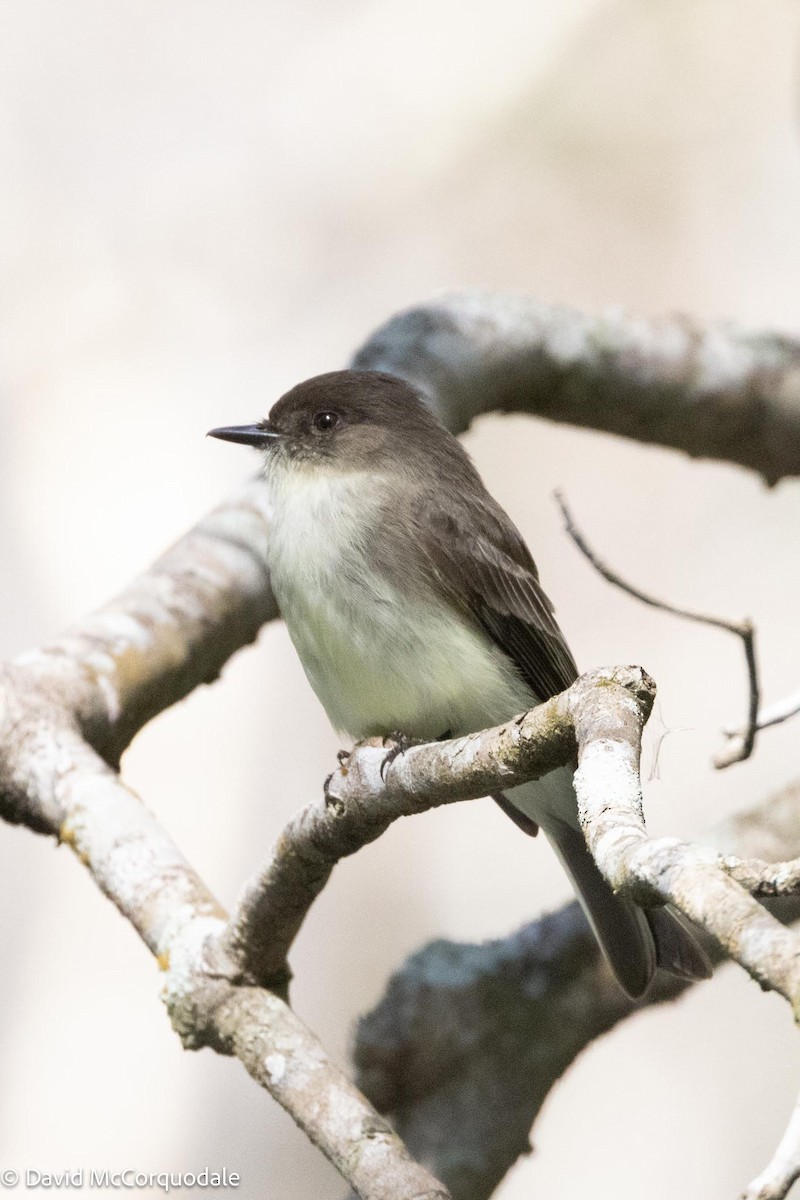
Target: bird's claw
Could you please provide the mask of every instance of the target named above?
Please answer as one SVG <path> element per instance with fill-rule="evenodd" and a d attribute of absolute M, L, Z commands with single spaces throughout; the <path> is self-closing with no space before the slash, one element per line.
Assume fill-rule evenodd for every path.
<path fill-rule="evenodd" d="M 415 744 L 415 740 L 399 732 L 393 732 L 383 738 L 383 744 L 387 751 L 381 765 L 380 772 L 382 781 L 385 781 L 386 772 L 388 768 L 394 760 L 408 749 Z"/>

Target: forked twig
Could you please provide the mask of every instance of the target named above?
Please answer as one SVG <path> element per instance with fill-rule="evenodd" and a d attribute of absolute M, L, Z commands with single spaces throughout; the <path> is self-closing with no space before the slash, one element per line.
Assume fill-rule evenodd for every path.
<path fill-rule="evenodd" d="M 750 619 L 737 621 L 677 606 L 652 596 L 624 580 L 595 554 L 576 524 L 562 492 L 556 490 L 555 497 L 564 519 L 567 532 L 577 547 L 604 579 L 645 604 L 676 616 L 725 630 L 738 636 L 743 643 L 749 682 L 749 700 L 747 724 L 743 730 L 734 732 L 724 731 L 730 743 L 714 757 L 714 764 L 719 770 L 749 758 L 753 751 L 759 726 L 760 685 L 755 646 L 755 630 Z"/>

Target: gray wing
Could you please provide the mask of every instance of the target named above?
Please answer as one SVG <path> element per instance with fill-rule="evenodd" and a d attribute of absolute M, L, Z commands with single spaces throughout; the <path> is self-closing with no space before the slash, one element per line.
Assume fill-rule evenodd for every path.
<path fill-rule="evenodd" d="M 428 509 L 418 524 L 422 550 L 455 605 L 469 612 L 490 638 L 509 656 L 532 691 L 542 701 L 566 689 L 577 677 L 577 667 L 554 616 L 553 607 L 539 582 L 537 569 L 522 538 L 502 509 L 485 492 L 480 502 L 461 509 L 456 514 Z"/>

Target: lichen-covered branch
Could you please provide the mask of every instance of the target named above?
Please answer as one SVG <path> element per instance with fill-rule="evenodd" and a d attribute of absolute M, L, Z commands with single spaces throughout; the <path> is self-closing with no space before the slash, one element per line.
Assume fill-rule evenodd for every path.
<path fill-rule="evenodd" d="M 394 373 L 421 387 L 431 397 L 450 428 L 463 431 L 478 414 L 496 410 L 525 413 L 677 449 L 690 455 L 735 463 L 758 472 L 769 483 L 800 473 L 800 341 L 789 337 L 746 330 L 731 323 L 703 324 L 684 316 L 638 318 L 614 310 L 592 316 L 563 306 L 548 305 L 524 296 L 470 292 L 453 295 L 401 312 L 373 333 L 353 358 L 354 366 Z"/>
<path fill-rule="evenodd" d="M 712 849 L 671 839 L 650 839 L 644 826 L 639 773 L 640 735 L 655 694 L 653 683 L 640 668 L 616 668 L 586 673 L 565 692 L 505 725 L 450 741 L 411 747 L 387 760 L 387 749 L 379 740 L 356 747 L 330 779 L 324 800 L 303 810 L 284 831 L 261 872 L 248 885 L 235 912 L 225 947 L 247 974 L 261 981 L 285 978 L 287 953 L 306 913 L 337 861 L 380 835 L 392 820 L 447 803 L 476 797 L 535 778 L 579 755 L 575 783 L 583 827 L 596 861 L 614 887 L 645 906 L 671 902 L 711 935 L 763 985 L 776 989 L 794 1005 L 800 1004 L 800 938 L 783 928 L 734 878 L 734 871 Z"/>
<path fill-rule="evenodd" d="M 570 690 L 504 725 L 459 739 L 411 746 L 399 754 L 379 738 L 360 743 L 350 755 L 340 755 L 339 769 L 329 778 L 323 798 L 307 806 L 286 826 L 263 867 L 245 888 L 236 907 L 226 940 L 226 949 L 249 977 L 275 985 L 286 978 L 288 952 L 307 912 L 338 861 L 379 837 L 393 821 L 444 804 L 481 797 L 499 788 L 531 779 L 571 760 L 575 753 L 573 721 L 569 711 L 570 697 L 604 685 L 609 672 L 596 671 L 583 677 Z"/>
<path fill-rule="evenodd" d="M 243 982 L 237 967 L 225 954 L 221 941 L 227 926 L 224 911 L 150 812 L 81 736 L 76 724 L 58 716 L 46 686 L 39 695 L 33 683 L 23 699 L 18 690 L 23 681 L 23 667 L 0 679 L 0 812 L 38 831 L 55 835 L 72 848 L 100 887 L 136 929 L 164 969 L 164 994 L 173 1024 L 187 1047 L 211 1046 L 219 1052 L 236 1055 L 259 1084 L 268 1089 L 341 1172 L 359 1196 L 375 1200 L 447 1200 L 448 1193 L 428 1171 L 412 1160 L 399 1138 L 327 1055 L 318 1041 L 281 998 Z M 24 805 L 8 798 L 24 792 Z"/>
<path fill-rule="evenodd" d="M 579 812 L 587 842 L 600 869 L 615 889 L 644 904 L 671 903 L 708 933 L 763 986 L 781 993 L 791 1004 L 796 1015 L 800 1015 L 800 937 L 784 927 L 728 873 L 714 850 L 672 838 L 649 838 L 643 820 L 639 763 L 642 711 L 616 683 L 620 703 L 599 706 L 592 695 L 587 705 L 574 709 L 579 760 L 575 781 Z"/>
<path fill-rule="evenodd" d="M 392 977 L 377 1008 L 358 1023 L 354 1052 L 359 1085 L 381 1111 L 388 1113 L 414 1156 L 430 1164 L 457 1200 L 487 1200 L 521 1154 L 529 1152 L 529 1133 L 552 1087 L 586 1046 L 634 1012 L 678 998 L 691 984 L 659 971 L 645 998 L 632 1002 L 617 988 L 576 901 L 559 911 L 539 918 L 508 937 L 476 945 L 437 940 L 413 955 Z M 726 853 L 750 857 L 778 853 L 800 854 L 800 781 L 751 810 L 738 814 L 704 834 L 702 841 Z M 776 900 L 772 913 L 784 923 L 800 918 L 800 897 Z M 711 941 L 705 946 L 715 964 L 724 960 L 723 950 Z"/>
<path fill-rule="evenodd" d="M 772 897 L 800 894 L 800 859 L 772 863 L 756 859 L 742 860 L 735 857 L 727 857 L 721 861 L 723 867 L 729 875 L 754 896 L 761 897 Z"/>
<path fill-rule="evenodd" d="M 780 921 L 800 916 L 800 900 L 774 915 L 749 895 L 791 892 L 800 873 L 794 861 L 792 878 L 757 858 L 738 858 L 674 839 L 649 839 L 643 822 L 639 768 L 641 730 L 655 697 L 652 682 L 639 668 L 616 669 L 584 675 L 566 692 L 506 725 L 453 741 L 411 747 L 387 760 L 387 747 L 379 741 L 359 746 L 341 761 L 320 804 L 309 806 L 287 827 L 263 870 L 246 889 L 226 937 L 226 950 L 256 978 L 281 977 L 292 940 L 337 860 L 375 838 L 397 817 L 519 783 L 578 756 L 576 784 L 585 832 L 597 861 L 613 884 L 642 904 L 672 902 L 713 937 L 712 958 L 735 957 L 762 985 L 779 991 L 798 1010 L 800 998 L 800 938 Z M 380 1109 L 390 1113 L 415 1156 L 431 1164 L 457 1200 L 486 1200 L 528 1144 L 528 1131 L 551 1087 L 586 1044 L 638 1008 L 677 997 L 689 984 L 661 974 L 646 999 L 634 1005 L 615 985 L 575 904 L 501 942 L 467 948 L 438 943 L 417 955 L 391 984 L 384 1004 L 359 1027 L 355 1058 L 362 1087 Z M 783 846 L 800 848 L 800 785 L 759 813 L 737 817 L 734 841 L 742 852 L 763 853 L 768 810 Z M 784 1164 L 791 1127 L 775 1160 Z M 733 839 L 724 829 L 717 836 L 723 846 Z"/>
<path fill-rule="evenodd" d="M 202 684 L 214 680 L 231 654 L 254 640 L 263 624 L 279 615 L 269 584 L 268 551 L 270 508 L 269 492 L 263 480 L 257 478 L 244 485 L 225 502 L 212 511 L 117 597 L 55 640 L 20 656 L 16 661 L 28 682 L 47 695 L 51 704 L 69 712 L 89 742 L 114 766 L 135 734 L 149 719 Z"/>
<path fill-rule="evenodd" d="M 375 1200 L 447 1200 L 447 1190 L 425 1171 L 274 990 L 285 982 L 286 956 L 307 910 L 338 860 L 379 835 L 396 817 L 495 791 L 579 757 L 578 789 L 585 832 L 601 868 L 614 885 L 646 904 L 668 899 L 703 926 L 760 981 L 798 1004 L 798 942 L 747 891 L 788 890 L 764 881 L 765 851 L 736 863 L 686 843 L 648 840 L 642 819 L 638 777 L 638 734 L 652 702 L 653 685 L 638 668 L 594 672 L 545 705 L 495 730 L 390 756 L 383 745 L 364 745 L 339 765 L 322 800 L 291 823 L 230 921 L 189 863 L 115 771 L 124 748 L 147 720 L 219 673 L 226 660 L 278 612 L 269 585 L 270 500 L 267 485 L 256 479 L 203 520 L 121 595 L 66 634 L 0 668 L 0 817 L 68 843 L 164 967 L 164 994 L 174 1026 L 187 1046 L 207 1045 L 238 1057 L 254 1077 L 278 1099 L 360 1195 Z M 531 412 L 739 463 L 773 481 L 800 468 L 800 347 L 789 339 L 694 327 L 687 321 L 639 322 L 618 316 L 595 319 L 517 299 L 465 296 L 402 315 L 378 332 L 356 358 L 359 365 L 393 370 L 419 384 L 450 428 L 462 430 L 477 413 L 495 409 Z M 560 934 L 551 943 L 552 982 L 586 946 Z M 523 1103 L 508 1125 L 518 1152 L 525 1142 Z M 565 1069 L 576 1049 L 567 1037 L 556 1046 Z M 422 1056 L 413 1085 L 425 1091 L 426 1064 Z M 569 925 L 575 910 L 552 920 Z"/>

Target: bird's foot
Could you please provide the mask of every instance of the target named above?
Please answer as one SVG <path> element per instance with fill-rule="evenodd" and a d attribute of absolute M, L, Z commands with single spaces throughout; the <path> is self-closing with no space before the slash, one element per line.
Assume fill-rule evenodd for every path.
<path fill-rule="evenodd" d="M 383 737 L 383 744 L 387 751 L 386 755 L 381 765 L 380 772 L 382 780 L 385 780 L 386 771 L 395 759 L 415 744 L 419 744 L 419 740 L 410 737 L 397 730 Z"/>

